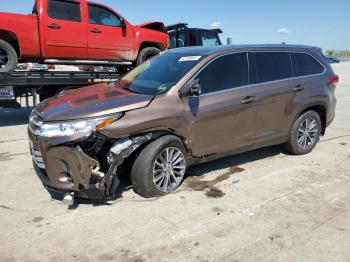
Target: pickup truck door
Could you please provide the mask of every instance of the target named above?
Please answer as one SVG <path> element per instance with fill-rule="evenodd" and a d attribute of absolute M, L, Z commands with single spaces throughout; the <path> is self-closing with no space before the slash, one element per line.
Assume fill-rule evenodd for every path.
<path fill-rule="evenodd" d="M 94 4 L 88 4 L 89 21 L 88 40 L 88 55 L 89 59 L 106 60 L 110 60 L 129 61 L 133 56 L 132 49 L 134 42 L 133 30 L 132 26 L 125 21 L 124 27 L 121 18 L 114 12 L 102 6 Z"/>
<path fill-rule="evenodd" d="M 44 15 L 40 22 L 41 29 L 41 33 L 44 33 L 44 43 L 45 50 L 43 50 L 43 57 L 48 58 L 82 59 L 87 59 L 87 30 L 86 23 L 83 23 L 82 12 L 84 9 L 79 2 L 51 0 L 47 2 L 46 11 L 46 15 Z"/>

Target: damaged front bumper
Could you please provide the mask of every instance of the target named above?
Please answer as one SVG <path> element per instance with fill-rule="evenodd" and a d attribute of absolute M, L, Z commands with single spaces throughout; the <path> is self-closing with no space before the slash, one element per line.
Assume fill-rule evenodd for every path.
<path fill-rule="evenodd" d="M 74 197 L 92 199 L 105 199 L 107 200 L 115 198 L 115 194 L 120 182 L 118 175 L 120 174 L 120 168 L 125 161 L 139 148 L 146 143 L 159 137 L 159 134 L 151 133 L 130 137 L 126 137 L 115 139 L 108 138 L 96 133 L 95 133 L 86 138 L 76 137 L 71 141 L 62 141 L 53 139 L 49 140 L 30 134 L 30 145 L 33 158 L 33 164 L 36 172 L 47 190 L 61 193 L 74 195 Z M 55 141 L 56 144 L 51 144 Z"/>

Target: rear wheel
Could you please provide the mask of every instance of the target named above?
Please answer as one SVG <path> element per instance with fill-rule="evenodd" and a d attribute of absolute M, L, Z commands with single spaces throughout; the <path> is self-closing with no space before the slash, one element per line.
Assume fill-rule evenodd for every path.
<path fill-rule="evenodd" d="M 171 135 L 162 137 L 146 146 L 136 158 L 131 171 L 131 179 L 136 192 L 145 197 L 154 197 L 164 195 L 174 191 L 182 184 L 187 167 L 187 153 L 180 139 Z"/>
<path fill-rule="evenodd" d="M 11 72 L 15 70 L 18 63 L 18 57 L 16 52 L 14 48 L 8 43 L 0 39 L 0 72 L 10 73 Z"/>
<path fill-rule="evenodd" d="M 308 111 L 300 116 L 294 123 L 292 129 L 289 140 L 284 147 L 291 153 L 297 155 L 302 155 L 310 153 L 314 148 L 318 142 L 321 132 L 322 127 L 322 123 L 320 117 L 318 113 L 314 111 Z"/>
<path fill-rule="evenodd" d="M 158 55 L 161 51 L 161 50 L 155 47 L 147 47 L 143 49 L 142 49 L 139 54 L 138 58 L 136 62 L 136 65 L 139 65 L 143 63 L 154 56 Z"/>

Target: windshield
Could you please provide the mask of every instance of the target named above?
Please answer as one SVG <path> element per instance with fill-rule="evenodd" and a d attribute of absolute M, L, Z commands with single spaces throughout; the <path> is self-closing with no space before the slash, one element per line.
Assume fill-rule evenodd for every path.
<path fill-rule="evenodd" d="M 183 54 L 163 53 L 146 62 L 139 66 L 123 77 L 120 81 L 120 87 L 136 93 L 148 95 L 154 95 L 166 93 L 169 90 L 199 62 L 202 57 L 200 56 L 188 56 Z"/>

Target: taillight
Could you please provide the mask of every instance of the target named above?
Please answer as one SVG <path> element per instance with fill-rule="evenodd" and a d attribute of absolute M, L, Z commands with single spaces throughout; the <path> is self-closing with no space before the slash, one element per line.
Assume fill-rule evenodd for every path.
<path fill-rule="evenodd" d="M 339 76 L 337 75 L 332 75 L 328 77 L 328 83 L 333 84 L 337 84 L 339 81 Z"/>

